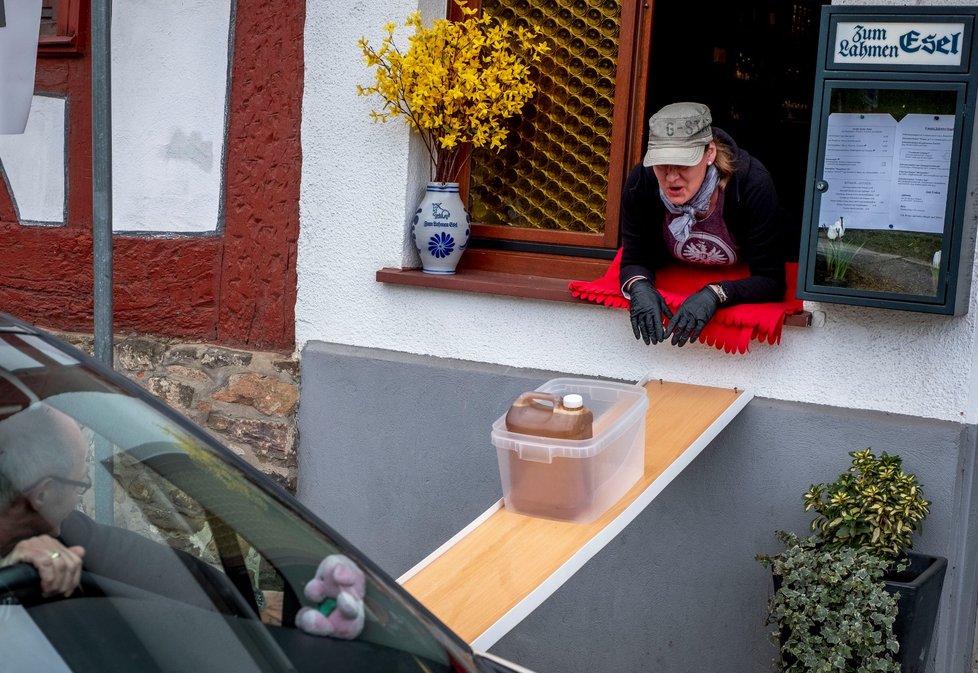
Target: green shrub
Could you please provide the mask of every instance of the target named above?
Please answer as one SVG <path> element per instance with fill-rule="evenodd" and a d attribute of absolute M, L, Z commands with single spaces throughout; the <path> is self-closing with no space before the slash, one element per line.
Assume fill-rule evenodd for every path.
<path fill-rule="evenodd" d="M 893 633 L 893 624 L 897 613 L 896 598 L 886 591 L 882 578 L 891 564 L 891 559 L 868 548 L 837 547 L 828 549 L 815 536 L 803 538 L 782 531 L 776 534 L 785 545 L 785 551 L 775 557 L 758 556 L 758 560 L 772 568 L 780 580 L 780 586 L 770 601 L 768 623 L 780 627 L 772 633 L 772 639 L 781 643 L 781 670 L 787 673 L 853 673 L 898 672 L 900 668 L 894 657 L 899 647 Z"/>
<path fill-rule="evenodd" d="M 851 547 L 872 549 L 883 555 L 895 556 L 912 547 L 911 537 L 928 512 L 929 502 L 922 497 L 922 488 L 913 474 L 908 474 L 901 469 L 901 457 L 884 453 L 878 458 L 868 449 L 850 453 L 852 466 L 832 483 L 813 485 L 804 496 L 804 511 L 815 510 L 818 514 L 810 526 L 827 548 Z"/>

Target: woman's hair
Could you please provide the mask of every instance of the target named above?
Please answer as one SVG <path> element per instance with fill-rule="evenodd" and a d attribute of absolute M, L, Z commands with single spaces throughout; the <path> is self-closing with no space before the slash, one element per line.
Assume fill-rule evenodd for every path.
<path fill-rule="evenodd" d="M 716 149 L 716 155 L 714 163 L 719 173 L 719 187 L 723 189 L 733 176 L 735 171 L 735 164 L 736 160 L 731 147 L 725 143 L 714 137 L 714 141 Z"/>

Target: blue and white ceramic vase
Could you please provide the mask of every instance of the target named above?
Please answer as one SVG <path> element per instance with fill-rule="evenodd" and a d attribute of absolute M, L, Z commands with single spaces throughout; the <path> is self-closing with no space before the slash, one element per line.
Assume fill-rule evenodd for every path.
<path fill-rule="evenodd" d="M 412 222 L 412 236 L 422 262 L 422 270 L 427 273 L 438 274 L 454 274 L 457 265 L 466 247 L 470 234 L 470 219 L 459 194 L 459 184 L 454 182 L 429 182 Z"/>

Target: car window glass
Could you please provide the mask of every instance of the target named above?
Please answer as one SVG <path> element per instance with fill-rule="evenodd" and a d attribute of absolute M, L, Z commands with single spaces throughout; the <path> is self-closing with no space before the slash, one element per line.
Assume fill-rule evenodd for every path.
<path fill-rule="evenodd" d="M 212 439 L 172 415 L 49 344 L 23 341 L 22 356 L 0 361 L 0 424 L 42 410 L 67 416 L 83 431 L 88 466 L 79 474 L 59 474 L 68 489 L 84 490 L 77 509 L 65 516 L 60 533 L 64 543 L 84 545 L 87 584 L 71 598 L 57 601 L 36 597 L 22 601 L 28 613 L 72 670 L 116 670 L 96 653 L 62 637 L 60 625 L 75 612 L 112 631 L 122 647 L 149 670 L 398 671 L 466 671 L 472 666 L 469 652 L 452 635 L 438 627 L 389 580 L 344 543 L 318 528 L 269 490 L 262 478 L 240 467 L 216 449 Z M 322 559 L 339 553 L 348 556 L 366 574 L 365 627 L 352 641 L 310 635 L 295 628 L 295 617 L 301 606 L 317 608 L 303 593 Z M 109 494 L 112 512 L 102 510 Z M 24 370 L 27 359 L 40 365 Z M 13 349 L 14 340 L 2 342 Z"/>

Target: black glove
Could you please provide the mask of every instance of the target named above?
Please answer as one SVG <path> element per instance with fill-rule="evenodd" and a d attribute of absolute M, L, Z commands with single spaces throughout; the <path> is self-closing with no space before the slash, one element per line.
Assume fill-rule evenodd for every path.
<path fill-rule="evenodd" d="M 671 319 L 673 315 L 662 296 L 653 286 L 649 280 L 643 278 L 633 282 L 627 291 L 631 294 L 630 305 L 630 315 L 633 332 L 636 339 L 642 338 L 647 346 L 650 342 L 656 344 L 665 340 L 666 334 L 663 322 L 663 315 Z"/>
<path fill-rule="evenodd" d="M 716 312 L 720 305 L 720 300 L 716 293 L 709 287 L 705 287 L 687 298 L 680 306 L 671 324 L 672 344 L 681 347 L 688 341 L 696 341 L 702 330 Z"/>

